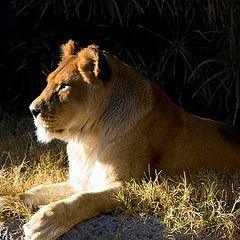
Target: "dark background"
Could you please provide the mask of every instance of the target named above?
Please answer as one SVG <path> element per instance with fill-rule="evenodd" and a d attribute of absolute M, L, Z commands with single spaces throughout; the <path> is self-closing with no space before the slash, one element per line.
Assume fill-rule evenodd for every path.
<path fill-rule="evenodd" d="M 210 0 L 206 1 L 190 0 L 67 0 L 8 0 L 0 2 L 0 116 L 18 114 L 28 114 L 28 105 L 41 91 L 46 85 L 46 75 L 55 68 L 59 59 L 59 46 L 71 39 L 76 40 L 81 48 L 93 43 L 98 44 L 100 48 L 108 51 L 127 63 L 134 66 L 150 79 L 163 87 L 174 102 L 183 107 L 188 111 L 198 115 L 223 121 L 228 125 L 239 129 L 240 125 L 239 113 L 240 105 L 240 4 L 240 0 Z"/>

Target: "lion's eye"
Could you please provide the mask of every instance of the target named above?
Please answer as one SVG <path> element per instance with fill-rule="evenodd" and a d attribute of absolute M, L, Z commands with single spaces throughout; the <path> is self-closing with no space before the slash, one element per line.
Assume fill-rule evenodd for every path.
<path fill-rule="evenodd" d="M 68 84 L 64 83 L 63 83 L 59 86 L 58 91 L 62 90 L 61 91 L 67 90 L 70 86 Z"/>

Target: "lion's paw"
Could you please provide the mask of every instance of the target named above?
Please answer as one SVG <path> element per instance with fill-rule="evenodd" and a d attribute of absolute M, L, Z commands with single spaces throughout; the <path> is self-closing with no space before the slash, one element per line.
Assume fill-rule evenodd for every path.
<path fill-rule="evenodd" d="M 26 223 L 23 227 L 25 236 L 24 240 L 40 240 L 45 239 L 49 240 L 56 239 L 71 228 L 69 225 L 69 221 L 65 217 L 64 211 L 64 207 L 61 207 L 62 203 L 54 203 L 43 206 L 37 213 L 36 213 L 30 218 L 29 222 Z"/>
<path fill-rule="evenodd" d="M 33 209 L 33 208 L 38 206 L 38 198 L 33 194 L 25 192 L 25 193 L 18 194 L 17 197 L 25 204 L 31 209 Z"/>

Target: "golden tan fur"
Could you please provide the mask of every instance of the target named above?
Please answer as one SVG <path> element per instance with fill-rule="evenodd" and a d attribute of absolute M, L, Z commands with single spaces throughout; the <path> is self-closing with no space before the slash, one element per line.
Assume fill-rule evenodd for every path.
<path fill-rule="evenodd" d="M 132 68 L 106 53 L 99 51 L 97 47 L 92 45 L 75 54 L 74 41 L 69 41 L 63 48 L 63 57 L 57 69 L 48 76 L 48 83 L 46 88 L 38 98 L 31 104 L 30 108 L 34 115 L 39 140 L 47 142 L 54 138 L 62 139 L 68 143 L 67 148 L 69 160 L 70 177 L 68 182 L 44 186 L 40 186 L 20 195 L 21 199 L 31 206 L 45 205 L 34 215 L 24 227 L 26 239 L 55 239 L 67 231 L 77 223 L 114 208 L 117 204 L 113 196 L 116 192 L 124 186 L 124 182 L 134 178 L 138 180 L 148 173 L 148 169 L 167 172 L 208 168 L 215 170 L 229 170 L 240 169 L 240 139 L 230 130 L 225 129 L 221 123 L 192 116 L 172 103 L 166 95 L 156 86 L 148 81 Z M 49 203 L 50 199 L 64 195 L 64 199 Z"/>

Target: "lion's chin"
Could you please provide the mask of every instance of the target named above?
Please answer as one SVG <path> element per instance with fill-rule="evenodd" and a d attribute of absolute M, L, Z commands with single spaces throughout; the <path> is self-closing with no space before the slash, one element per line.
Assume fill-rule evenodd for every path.
<path fill-rule="evenodd" d="M 60 138 L 61 135 L 64 130 L 62 129 L 61 129 L 54 131 L 50 131 L 46 129 L 35 119 L 36 132 L 38 140 L 39 141 L 43 143 L 47 143 L 53 140 L 53 139 Z"/>
<path fill-rule="evenodd" d="M 39 141 L 43 143 L 47 143 L 54 139 L 55 138 L 57 137 L 55 136 L 54 132 L 51 132 L 47 130 L 40 125 L 38 125 L 36 130 L 38 141 Z"/>

